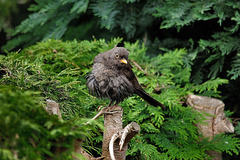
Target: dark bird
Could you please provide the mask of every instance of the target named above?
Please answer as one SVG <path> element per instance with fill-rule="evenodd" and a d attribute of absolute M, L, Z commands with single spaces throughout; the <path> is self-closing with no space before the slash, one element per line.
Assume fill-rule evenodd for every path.
<path fill-rule="evenodd" d="M 133 71 L 132 72 L 132 67 L 128 58 L 129 54 L 128 50 L 122 47 L 116 47 L 108 51 L 98 54 L 94 59 L 92 71 L 87 77 L 87 86 L 89 90 L 90 94 L 95 95 L 101 98 L 109 98 L 111 101 L 108 107 L 110 107 L 115 101 L 115 106 L 129 96 L 133 94 L 137 94 L 151 105 L 156 107 L 160 106 L 164 109 L 164 105 L 159 102 L 152 97 L 147 93 L 145 92 L 139 83 Z"/>

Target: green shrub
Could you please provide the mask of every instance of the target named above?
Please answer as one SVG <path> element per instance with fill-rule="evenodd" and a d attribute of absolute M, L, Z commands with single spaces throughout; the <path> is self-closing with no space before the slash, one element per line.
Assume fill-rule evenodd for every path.
<path fill-rule="evenodd" d="M 239 65 L 240 59 L 239 53 L 240 49 L 239 45 L 240 41 L 239 34 L 240 15 L 239 11 L 240 7 L 240 2 L 236 0 L 213 0 L 210 2 L 206 0 L 201 1 L 183 0 L 173 0 L 169 1 L 157 0 L 148 1 L 130 0 L 117 1 L 105 0 L 61 0 L 57 1 L 53 0 L 36 0 L 29 8 L 30 13 L 28 18 L 15 28 L 11 38 L 2 49 L 10 50 L 28 46 L 40 41 L 45 41 L 50 38 L 58 39 L 71 40 L 75 39 L 82 40 L 91 39 L 93 35 L 98 38 L 103 38 L 108 39 L 119 36 L 127 40 L 134 42 L 138 40 L 145 43 L 148 47 L 148 52 L 151 56 L 163 53 L 167 50 L 173 50 L 176 48 L 187 48 L 189 53 L 184 56 L 190 58 L 193 65 L 191 72 L 191 83 L 200 84 L 210 79 L 215 79 L 219 77 L 230 80 L 228 86 L 224 86 L 220 89 L 222 92 L 222 100 L 224 100 L 227 109 L 237 112 L 237 118 L 240 115 L 239 110 L 238 99 L 240 91 L 238 85 L 239 83 L 240 69 Z M 163 51 L 159 52 L 160 47 Z"/>
<path fill-rule="evenodd" d="M 59 120 L 56 115 L 49 115 L 40 104 L 44 100 L 39 96 L 39 92 L 25 91 L 15 86 L 10 86 L 2 85 L 0 88 L 0 125 L 1 123 L 0 132 L 0 159 L 6 160 L 19 159 L 46 159 L 47 157 L 51 157 L 54 159 L 72 159 L 73 151 L 73 144 L 76 139 L 83 139 L 90 136 L 95 127 L 89 126 L 84 125 L 83 119 L 76 119 L 71 121 L 67 121 Z M 62 150 L 66 150 L 62 153 L 54 154 L 57 150 Z"/>
<path fill-rule="evenodd" d="M 135 120 L 141 127 L 141 133 L 132 140 L 127 155 L 127 159 L 203 159 L 209 156 L 204 151 L 214 150 L 231 154 L 239 154 L 240 141 L 232 135 L 218 135 L 211 141 L 207 141 L 207 139 L 199 140 L 199 134 L 197 128 L 194 124 L 203 122 L 203 116 L 193 110 L 189 107 L 183 105 L 187 95 L 191 93 L 209 96 L 219 97 L 218 86 L 229 82 L 225 79 L 218 78 L 209 80 L 201 84 L 192 84 L 190 80 L 192 67 L 191 58 L 186 58 L 187 53 L 187 49 L 178 49 L 161 54 L 153 58 L 149 57 L 146 53 L 147 48 L 137 42 L 135 43 L 124 43 L 124 45 L 130 52 L 130 59 L 138 63 L 144 72 L 140 70 L 134 65 L 134 71 L 145 90 L 167 107 L 166 111 L 149 105 L 137 96 L 130 97 L 120 104 L 124 109 L 124 125 Z M 46 99 L 52 99 L 60 104 L 64 122 L 55 119 L 59 124 L 66 123 L 74 124 L 75 120 L 79 118 L 90 118 L 95 115 L 99 106 L 108 104 L 108 100 L 104 100 L 98 99 L 88 94 L 85 77 L 91 70 L 93 58 L 99 53 L 111 49 L 123 39 L 116 38 L 107 43 L 103 40 L 83 41 L 78 42 L 76 41 L 64 42 L 57 40 L 48 40 L 45 42 L 38 43 L 19 52 L 8 53 L 6 57 L 1 56 L 1 76 L 0 83 L 6 85 L 10 85 L 22 90 L 38 92 L 42 98 L 38 100 L 38 104 L 44 104 Z M 101 146 L 102 136 L 91 133 L 91 137 L 85 140 L 84 147 L 91 152 L 97 157 L 101 152 Z M 62 133 L 70 136 L 72 132 L 75 134 L 70 138 L 76 138 L 77 131 L 67 132 Z M 10 153 L 10 149 L 7 147 L 1 152 Z M 83 127 L 84 131 L 93 129 L 90 127 Z M 30 115 L 33 113 L 26 111 L 25 115 Z M 103 118 L 96 120 L 102 124 Z M 40 130 L 36 133 L 41 134 L 45 131 Z M 36 116 L 32 116 L 32 121 L 35 121 Z M 227 141 L 229 145 L 222 145 Z M 10 131 L 15 135 L 17 132 Z M 10 145 L 10 141 L 5 142 Z M 25 122 L 20 120 L 18 123 Z"/>

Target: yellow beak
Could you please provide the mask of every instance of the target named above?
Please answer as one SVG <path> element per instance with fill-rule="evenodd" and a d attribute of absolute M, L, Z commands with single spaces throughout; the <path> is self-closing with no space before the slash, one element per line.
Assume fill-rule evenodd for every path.
<path fill-rule="evenodd" d="M 126 64 L 127 64 L 127 60 L 125 59 L 121 59 L 120 62 Z"/>

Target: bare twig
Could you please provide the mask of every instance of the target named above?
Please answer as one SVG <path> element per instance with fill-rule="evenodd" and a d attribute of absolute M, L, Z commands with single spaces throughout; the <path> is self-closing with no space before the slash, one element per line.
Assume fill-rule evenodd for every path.
<path fill-rule="evenodd" d="M 94 116 L 91 120 L 86 123 L 87 124 L 88 124 L 93 120 L 95 120 L 106 112 L 107 108 L 108 107 L 104 107 L 97 113 L 98 114 Z"/>
<path fill-rule="evenodd" d="M 117 139 L 120 138 L 119 147 L 119 151 L 121 151 L 124 145 L 126 146 L 131 139 L 139 132 L 140 132 L 140 126 L 135 122 L 133 122 L 129 124 L 120 132 L 118 130 L 111 138 L 110 142 L 109 143 L 109 148 L 110 156 L 112 160 L 116 160 L 115 156 L 114 155 L 114 144 Z"/>
<path fill-rule="evenodd" d="M 110 141 L 109 145 L 109 149 L 111 160 L 116 160 L 115 156 L 114 155 L 114 147 L 113 146 L 116 139 L 119 138 L 120 135 L 118 131 L 114 134 L 113 135 Z"/>
<path fill-rule="evenodd" d="M 146 75 L 148 75 L 148 73 L 142 69 L 140 65 L 136 62 L 132 60 L 130 61 L 140 70 Z"/>
<path fill-rule="evenodd" d="M 132 123 L 130 124 L 129 124 L 122 130 L 122 134 L 120 142 L 119 143 L 120 149 L 121 151 L 124 144 L 124 142 L 128 133 L 131 131 L 132 127 Z"/>

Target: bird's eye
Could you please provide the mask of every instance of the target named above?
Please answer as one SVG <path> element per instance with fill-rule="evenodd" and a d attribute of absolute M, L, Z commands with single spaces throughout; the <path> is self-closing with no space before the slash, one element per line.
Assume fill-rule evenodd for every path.
<path fill-rule="evenodd" d="M 114 56 L 117 58 L 119 58 L 119 55 L 117 54 Z"/>

